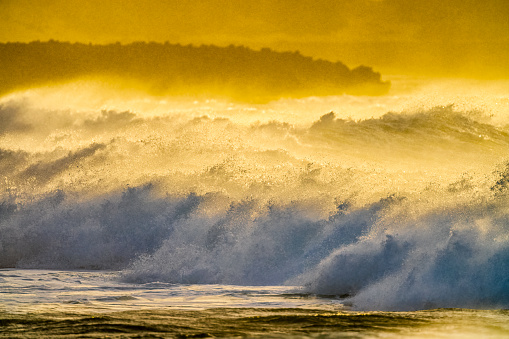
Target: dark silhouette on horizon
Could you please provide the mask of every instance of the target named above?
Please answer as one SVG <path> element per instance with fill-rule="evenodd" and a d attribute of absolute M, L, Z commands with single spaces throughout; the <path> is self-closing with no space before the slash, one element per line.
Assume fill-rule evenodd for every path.
<path fill-rule="evenodd" d="M 141 88 L 153 94 L 162 95 L 193 95 L 224 96 L 239 100 L 250 101 L 264 101 L 285 97 L 296 97 L 346 94 L 365 95 L 379 95 L 387 92 L 391 84 L 382 81 L 380 74 L 365 66 L 350 69 L 342 63 L 323 60 L 316 60 L 302 55 L 298 52 L 276 52 L 267 48 L 257 51 L 241 46 L 218 47 L 211 45 L 200 46 L 147 42 L 137 42 L 125 45 L 118 43 L 106 45 L 60 42 L 52 40 L 47 42 L 15 43 L 0 43 L 0 95 L 16 90 L 86 78 L 117 81 L 125 80 L 136 81 Z"/>

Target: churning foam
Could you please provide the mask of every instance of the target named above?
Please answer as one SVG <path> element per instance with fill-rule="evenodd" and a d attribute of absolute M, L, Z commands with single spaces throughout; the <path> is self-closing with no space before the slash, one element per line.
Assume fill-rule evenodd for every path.
<path fill-rule="evenodd" d="M 336 97 L 291 99 L 256 105 L 210 100 L 152 97 L 139 93 L 120 93 L 89 82 L 22 92 L 3 97 L 0 102 L 0 170 L 3 177 L 0 210 L 0 267 L 124 269 L 123 280 L 135 282 L 215 283 L 261 285 L 298 284 L 311 293 L 342 295 L 360 309 L 410 309 L 436 307 L 509 307 L 509 230 L 509 157 L 509 98 L 506 82 L 466 84 L 454 80 L 398 91 L 382 97 Z"/>

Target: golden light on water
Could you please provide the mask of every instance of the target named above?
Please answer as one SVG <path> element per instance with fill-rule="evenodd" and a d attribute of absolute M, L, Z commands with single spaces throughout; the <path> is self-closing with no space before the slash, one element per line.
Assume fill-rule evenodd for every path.
<path fill-rule="evenodd" d="M 36 154 L 24 170 L 10 178 L 11 184 L 30 191 L 39 186 L 40 193 L 61 189 L 105 193 L 113 189 L 121 189 L 125 184 L 138 185 L 154 179 L 167 190 L 177 192 L 199 192 L 220 191 L 240 198 L 247 194 L 261 198 L 279 186 L 278 199 L 290 200 L 309 193 L 303 182 L 308 182 L 329 198 L 326 209 L 338 187 L 347 184 L 352 193 L 357 189 L 346 183 L 352 179 L 349 167 L 360 171 L 354 177 L 362 183 L 365 194 L 354 193 L 369 200 L 393 187 L 410 192 L 418 192 L 435 180 L 460 181 L 464 173 L 494 168 L 505 156 L 503 137 L 486 125 L 477 126 L 476 140 L 468 140 L 467 145 L 461 142 L 461 132 L 453 133 L 450 128 L 464 119 L 473 119 L 473 123 L 489 121 L 496 126 L 507 125 L 508 103 L 504 98 L 507 82 L 450 80 L 427 83 L 394 95 L 357 97 L 349 95 L 325 97 L 290 98 L 264 103 L 233 102 L 228 100 L 149 95 L 144 91 L 122 88 L 112 88 L 108 82 L 82 81 L 18 92 L 4 96 L 0 104 L 17 114 L 0 139 L 2 148 Z M 447 142 L 439 136 L 450 132 L 451 140 Z M 389 130 L 395 133 L 389 140 L 386 134 Z M 444 107 L 443 102 L 459 104 Z M 468 180 L 483 180 L 482 175 Z M 483 112 L 476 112 L 477 107 L 483 107 Z M 29 186 L 34 179 L 37 186 Z"/>

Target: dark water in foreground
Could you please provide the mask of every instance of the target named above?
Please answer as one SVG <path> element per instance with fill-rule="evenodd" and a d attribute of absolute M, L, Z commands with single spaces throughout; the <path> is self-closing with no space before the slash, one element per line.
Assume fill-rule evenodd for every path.
<path fill-rule="evenodd" d="M 289 308 L 268 309 L 258 308 L 219 308 L 197 311 L 174 310 L 170 309 L 125 311 L 99 314 L 93 313 L 84 314 L 60 312 L 30 314 L 12 314 L 5 312 L 0 313 L 1 337 L 91 337 L 138 338 L 142 337 L 165 338 L 237 337 L 290 338 L 376 338 L 385 337 L 452 338 L 500 338 L 509 336 L 509 310 L 483 311 L 463 309 L 442 309 L 413 312 L 375 312 L 363 313 L 343 311 L 337 312 Z"/>

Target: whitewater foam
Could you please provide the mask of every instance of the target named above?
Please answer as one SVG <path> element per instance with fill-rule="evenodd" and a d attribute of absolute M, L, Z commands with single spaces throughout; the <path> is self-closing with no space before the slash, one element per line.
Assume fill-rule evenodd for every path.
<path fill-rule="evenodd" d="M 508 175 L 509 124 L 509 95 L 498 87 L 479 87 L 486 95 L 482 98 L 469 92 L 444 94 L 404 92 L 377 98 L 348 96 L 284 100 L 258 105 L 139 96 L 131 100 L 118 93 L 108 99 L 100 96 L 91 83 L 86 86 L 56 87 L 15 93 L 1 99 L 0 110 L 0 170 L 4 179 L 0 184 L 0 267 L 122 270 L 121 281 L 133 283 L 163 282 L 192 284 L 299 285 L 308 293 L 339 295 L 359 309 L 402 310 L 442 307 L 507 308 L 509 245 Z M 81 89 L 81 96 L 56 100 Z"/>

